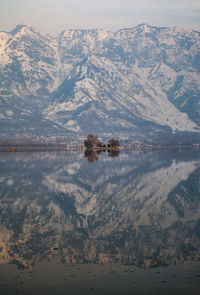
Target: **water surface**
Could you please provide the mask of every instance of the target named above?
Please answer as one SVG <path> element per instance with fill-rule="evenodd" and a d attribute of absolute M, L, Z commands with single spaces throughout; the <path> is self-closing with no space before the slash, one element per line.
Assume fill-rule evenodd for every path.
<path fill-rule="evenodd" d="M 1 265 L 14 264 L 19 269 L 34 269 L 38 263 L 54 263 L 58 265 L 105 264 L 118 264 L 147 269 L 177 265 L 189 265 L 193 263 L 199 263 L 200 253 L 200 163 L 198 150 L 181 150 L 143 151 L 112 153 L 102 152 L 86 154 L 79 152 L 58 152 L 0 153 L 0 261 Z M 199 286 L 198 275 L 197 273 L 195 284 Z"/>

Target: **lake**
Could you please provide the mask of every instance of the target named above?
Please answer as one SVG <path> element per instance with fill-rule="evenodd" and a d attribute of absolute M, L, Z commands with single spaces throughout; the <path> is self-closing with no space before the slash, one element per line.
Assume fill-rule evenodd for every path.
<path fill-rule="evenodd" d="M 200 288 L 200 151 L 189 149 L 165 149 L 154 151 L 147 151 L 73 152 L 36 152 L 0 153 L 0 294 L 148 294 L 199 294 Z"/>

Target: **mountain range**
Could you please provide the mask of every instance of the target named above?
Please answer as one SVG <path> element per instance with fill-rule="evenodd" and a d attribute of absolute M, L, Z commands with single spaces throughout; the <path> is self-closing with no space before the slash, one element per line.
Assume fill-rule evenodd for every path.
<path fill-rule="evenodd" d="M 72 29 L 63 31 L 57 36 L 44 35 L 29 25 L 20 25 L 10 32 L 0 32 L 0 137 L 12 136 L 17 134 L 21 136 L 50 136 L 62 134 L 78 134 L 85 135 L 90 132 L 101 134 L 106 133 L 119 134 L 139 132 L 200 132 L 200 33 L 189 29 L 170 27 L 153 27 L 146 24 L 142 24 L 132 28 L 121 29 L 116 32 L 97 29 L 87 30 Z"/>

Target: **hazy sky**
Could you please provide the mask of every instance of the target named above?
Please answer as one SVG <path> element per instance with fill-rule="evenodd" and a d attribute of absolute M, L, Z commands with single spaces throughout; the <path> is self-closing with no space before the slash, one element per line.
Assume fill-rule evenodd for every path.
<path fill-rule="evenodd" d="M 102 28 L 110 30 L 116 30 L 123 27 L 131 27 L 143 23 L 147 23 L 151 25 L 162 26 L 172 26 L 189 27 L 200 31 L 200 0 L 0 0 L 0 30 L 10 31 L 18 24 L 22 23 L 31 25 L 43 32 L 55 35 L 64 29 L 73 28 Z"/>

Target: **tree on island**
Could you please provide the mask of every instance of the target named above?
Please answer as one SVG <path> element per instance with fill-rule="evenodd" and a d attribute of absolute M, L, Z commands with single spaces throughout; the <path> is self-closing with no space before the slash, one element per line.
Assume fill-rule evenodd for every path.
<path fill-rule="evenodd" d="M 115 148 L 120 146 L 119 140 L 112 139 L 108 141 L 109 146 L 113 148 L 114 146 Z"/>
<path fill-rule="evenodd" d="M 118 148 L 120 145 L 119 140 L 112 139 L 108 141 L 108 145 L 107 146 L 102 144 L 103 143 L 99 141 L 98 136 L 94 136 L 93 134 L 90 134 L 88 135 L 86 140 L 84 140 L 84 144 L 87 149 L 92 149 L 96 147 L 99 148 Z"/>
<path fill-rule="evenodd" d="M 100 141 L 98 140 L 98 136 L 94 136 L 93 134 L 89 134 L 87 137 L 87 138 L 84 142 L 84 144 L 87 149 L 91 149 L 95 147 L 96 146 L 100 145 Z"/>

